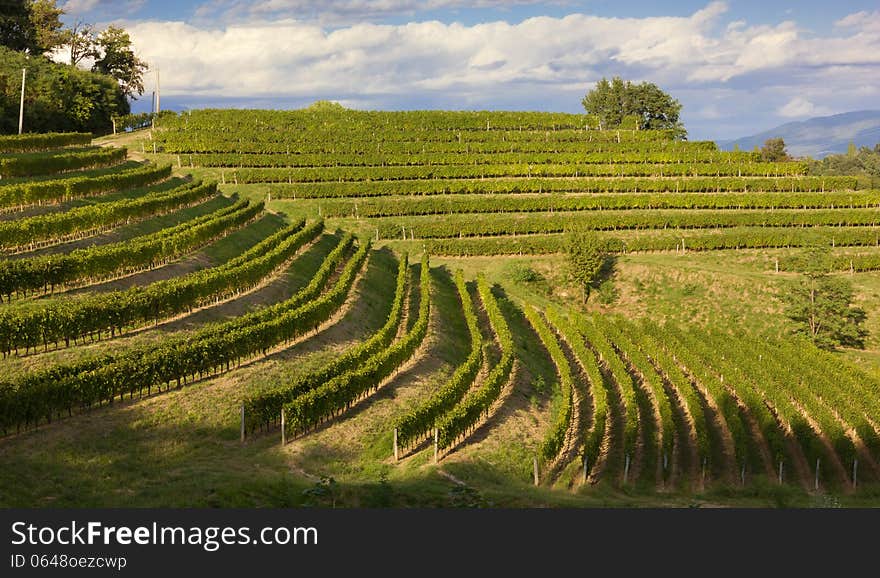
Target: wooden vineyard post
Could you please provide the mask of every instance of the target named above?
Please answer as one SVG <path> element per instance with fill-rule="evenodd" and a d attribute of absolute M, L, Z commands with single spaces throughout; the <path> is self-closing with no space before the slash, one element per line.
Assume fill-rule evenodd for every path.
<path fill-rule="evenodd" d="M 623 485 L 627 484 L 628 480 L 629 471 L 630 465 L 630 458 L 629 454 L 625 454 L 625 463 L 623 479 Z"/>
<path fill-rule="evenodd" d="M 434 427 L 434 464 L 438 463 L 439 457 L 439 433 L 438 428 Z"/>
<path fill-rule="evenodd" d="M 586 484 L 588 479 L 588 467 L 589 459 L 587 455 L 584 455 L 583 462 L 583 483 Z"/>
<path fill-rule="evenodd" d="M 741 485 L 744 486 L 745 484 L 745 464 L 743 464 L 741 470 L 740 477 L 741 481 Z"/>
<path fill-rule="evenodd" d="M 853 488 L 857 488 L 857 479 L 858 463 L 858 459 L 856 458 L 853 463 L 853 469 L 852 482 Z"/>
<path fill-rule="evenodd" d="M 820 458 L 817 458 L 816 462 L 815 475 L 815 480 L 814 487 L 815 491 L 819 491 L 819 486 L 820 464 Z"/>
<path fill-rule="evenodd" d="M 539 478 L 538 461 L 537 457 L 533 457 L 533 481 L 535 486 L 539 486 Z"/>
<path fill-rule="evenodd" d="M 778 481 L 780 485 L 783 483 L 783 463 L 780 459 L 779 465 L 778 476 Z"/>
<path fill-rule="evenodd" d="M 395 461 L 399 461 L 398 440 L 398 428 L 394 428 L 393 443 L 393 453 Z"/>
<path fill-rule="evenodd" d="M 240 440 L 243 444 L 245 440 L 245 407 L 243 403 L 240 409 Z"/>
<path fill-rule="evenodd" d="M 702 463 L 701 478 L 701 485 L 702 489 L 705 489 L 705 484 L 707 465 L 708 458 L 704 458 Z"/>
<path fill-rule="evenodd" d="M 286 412 L 282 406 L 281 413 L 281 445 L 284 446 L 286 445 Z"/>

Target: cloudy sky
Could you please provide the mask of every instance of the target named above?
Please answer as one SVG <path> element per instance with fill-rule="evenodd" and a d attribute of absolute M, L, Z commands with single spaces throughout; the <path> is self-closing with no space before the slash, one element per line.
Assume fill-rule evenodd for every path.
<path fill-rule="evenodd" d="M 412 0 L 61 0 L 68 22 L 120 23 L 129 30 L 139 55 L 160 71 L 163 108 L 240 107 L 298 108 L 318 99 L 330 99 L 360 109 L 506 109 L 581 112 L 580 98 L 602 76 L 652 81 L 683 102 L 683 119 L 692 139 L 722 139 L 748 135 L 792 120 L 856 110 L 880 108 L 880 10 L 875 0 L 800 0 L 654 1 Z M 149 74 L 146 94 L 134 108 L 148 111 L 156 74 Z"/>

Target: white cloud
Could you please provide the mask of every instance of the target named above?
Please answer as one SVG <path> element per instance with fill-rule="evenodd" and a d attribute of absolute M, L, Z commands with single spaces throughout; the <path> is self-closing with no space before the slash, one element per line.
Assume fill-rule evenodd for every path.
<path fill-rule="evenodd" d="M 61 6 L 67 13 L 74 14 L 82 13 L 90 11 L 99 5 L 103 0 L 68 0 Z"/>
<path fill-rule="evenodd" d="M 100 8 L 102 17 L 114 17 L 126 15 L 134 13 L 144 5 L 147 0 L 68 0 L 60 6 L 68 15 L 79 16 L 92 13 Z"/>
<path fill-rule="evenodd" d="M 220 18 L 228 22 L 259 18 L 268 19 L 294 18 L 301 21 L 314 21 L 321 24 L 337 26 L 367 21 L 373 22 L 389 16 L 412 16 L 416 14 L 438 10 L 452 10 L 464 8 L 488 8 L 502 10 L 517 6 L 535 4 L 567 4 L 566 0 L 443 0 L 211 0 L 200 5 L 196 11 L 197 17 L 214 20 Z"/>
<path fill-rule="evenodd" d="M 788 101 L 788 102 L 777 110 L 778 114 L 784 117 L 808 117 L 817 114 L 817 107 L 811 102 L 803 97 L 797 96 Z"/>
<path fill-rule="evenodd" d="M 743 21 L 725 24 L 726 3 L 715 2 L 687 17 L 607 18 L 576 13 L 562 18 L 538 17 L 513 24 L 501 21 L 470 25 L 432 21 L 393 25 L 362 23 L 330 29 L 314 21 L 283 19 L 214 27 L 175 22 L 129 22 L 127 26 L 140 56 L 161 69 L 163 94 L 245 98 L 250 97 L 315 100 L 319 98 L 346 99 L 373 108 L 422 103 L 449 108 L 509 106 L 534 108 L 535 102 L 556 106 L 560 102 L 571 102 L 568 110 L 577 111 L 581 95 L 600 77 L 615 75 L 654 82 L 683 101 L 686 122 L 690 113 L 697 122 L 737 114 L 744 102 L 751 109 L 764 109 L 768 115 L 796 116 L 855 106 L 868 109 L 880 90 L 880 30 L 875 30 L 876 13 L 850 18 L 824 38 L 802 30 L 791 22 L 754 27 Z M 408 0 L 384 0 L 378 5 L 398 9 Z M 710 103 L 698 99 L 710 91 L 723 95 Z M 349 7 L 376 2 L 337 0 Z M 265 0 L 279 6 L 291 4 L 290 0 Z"/>
<path fill-rule="evenodd" d="M 863 11 L 851 14 L 835 22 L 835 26 L 842 28 L 870 28 L 876 31 L 880 25 L 880 11 L 866 12 L 868 11 Z"/>

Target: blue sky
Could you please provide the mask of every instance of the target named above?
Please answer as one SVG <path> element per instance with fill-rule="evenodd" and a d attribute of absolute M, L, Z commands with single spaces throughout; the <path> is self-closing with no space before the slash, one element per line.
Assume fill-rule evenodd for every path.
<path fill-rule="evenodd" d="M 654 82 L 683 102 L 683 118 L 692 138 L 732 139 L 789 121 L 880 106 L 880 8 L 875 1 L 761 1 L 753 0 L 652 2 L 599 0 L 542 2 L 530 0 L 186 0 L 66 0 L 67 21 L 78 19 L 102 25 L 119 21 L 130 31 L 139 55 L 160 71 L 163 108 L 197 108 L 209 106 L 291 108 L 325 97 L 356 108 L 383 109 L 443 108 L 452 109 L 509 109 L 579 111 L 582 95 L 603 75 Z M 150 73 L 145 98 L 134 104 L 137 110 L 149 109 L 156 74 Z"/>

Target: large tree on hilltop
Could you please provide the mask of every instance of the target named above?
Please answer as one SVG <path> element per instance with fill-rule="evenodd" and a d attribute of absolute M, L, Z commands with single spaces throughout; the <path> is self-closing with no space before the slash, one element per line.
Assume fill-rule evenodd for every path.
<path fill-rule="evenodd" d="M 619 127 L 625 116 L 638 116 L 640 129 L 672 129 L 678 138 L 686 138 L 686 131 L 680 121 L 679 116 L 682 106 L 678 101 L 652 83 L 644 82 L 637 84 L 615 77 L 610 81 L 603 77 L 583 98 L 582 103 L 587 113 L 597 116 L 605 128 Z"/>

